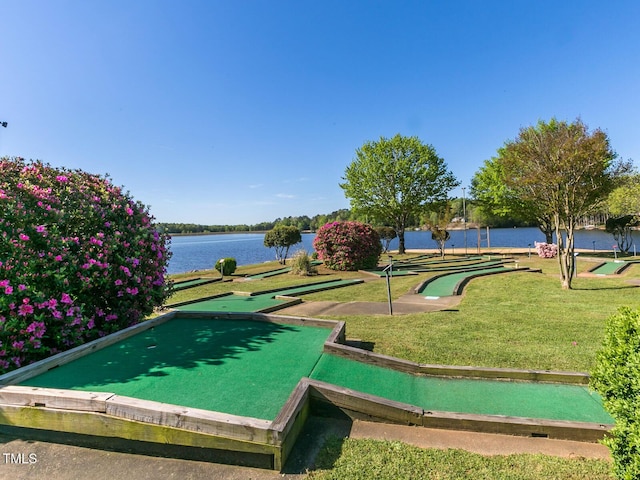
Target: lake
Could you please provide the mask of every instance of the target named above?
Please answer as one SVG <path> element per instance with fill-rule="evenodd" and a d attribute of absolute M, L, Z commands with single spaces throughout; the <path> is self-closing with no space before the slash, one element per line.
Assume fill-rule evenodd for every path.
<path fill-rule="evenodd" d="M 264 234 L 248 233 L 246 234 L 223 234 L 180 236 L 172 237 L 170 248 L 173 254 L 168 266 L 168 273 L 173 274 L 198 270 L 211 269 L 219 258 L 234 257 L 239 265 L 255 264 L 275 260 L 275 250 L 263 246 Z M 536 227 L 529 228 L 513 228 L 491 229 L 489 233 L 490 246 L 494 248 L 503 247 L 533 248 L 535 242 L 544 242 L 544 236 Z M 576 232 L 575 247 L 582 249 L 611 250 L 615 243 L 611 234 L 598 230 L 581 230 Z M 407 249 L 436 249 L 436 244 L 431 238 L 431 233 L 427 231 L 406 231 L 405 236 L 405 245 Z M 452 230 L 450 239 L 446 244 L 447 252 L 463 253 L 465 249 L 465 232 L 461 230 Z M 313 253 L 312 244 L 315 234 L 306 232 L 302 237 L 302 243 L 291 247 L 288 257 L 301 248 Z M 466 233 L 467 252 L 473 254 L 478 244 L 478 234 L 476 229 L 468 229 Z M 481 246 L 486 247 L 486 229 L 482 229 Z M 396 238 L 391 244 L 390 250 L 398 249 L 398 242 Z"/>

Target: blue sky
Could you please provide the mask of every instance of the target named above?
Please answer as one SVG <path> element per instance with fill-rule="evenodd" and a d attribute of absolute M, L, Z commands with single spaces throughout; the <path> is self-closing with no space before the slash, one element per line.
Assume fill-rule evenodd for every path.
<path fill-rule="evenodd" d="M 8 121 L 8 128 L 0 128 L 0 156 L 19 156 L 109 176 L 150 208 L 158 221 L 215 224 L 257 223 L 291 215 L 315 215 L 350 206 L 338 183 L 363 142 L 399 134 L 416 137 L 433 146 L 465 187 L 475 172 L 507 140 L 516 137 L 520 128 L 554 117 L 571 121 L 579 117 L 592 128 L 604 128 L 620 157 L 640 159 L 640 2 L 487 0 L 450 1 L 106 0 L 0 0 L 0 121 Z M 459 187 L 451 195 L 463 196 Z"/>

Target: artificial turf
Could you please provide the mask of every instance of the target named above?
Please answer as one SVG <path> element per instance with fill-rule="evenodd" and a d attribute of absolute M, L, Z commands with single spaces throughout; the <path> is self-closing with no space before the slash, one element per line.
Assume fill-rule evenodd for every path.
<path fill-rule="evenodd" d="M 124 396 L 268 420 L 274 419 L 301 378 L 308 375 L 320 356 L 330 330 L 326 328 L 285 325 L 259 321 L 177 318 L 23 382 L 24 385 L 62 389 L 113 393 Z"/>
<path fill-rule="evenodd" d="M 612 424 L 613 420 L 603 409 L 599 396 L 594 392 L 590 392 L 587 387 L 576 385 L 537 383 L 493 380 L 460 379 L 419 376 L 363 363 L 332 355 L 324 354 L 311 374 L 311 378 L 365 393 L 420 407 L 426 410 L 488 415 L 501 415 L 526 418 Z"/>

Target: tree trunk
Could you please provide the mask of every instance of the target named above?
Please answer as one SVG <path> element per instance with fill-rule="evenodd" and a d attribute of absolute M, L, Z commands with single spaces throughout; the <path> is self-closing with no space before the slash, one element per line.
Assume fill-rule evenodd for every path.
<path fill-rule="evenodd" d="M 571 280 L 569 268 L 568 253 L 564 242 L 559 218 L 555 218 L 555 228 L 557 240 L 558 252 L 558 257 L 561 279 L 561 284 L 563 289 L 571 289 Z"/>
<path fill-rule="evenodd" d="M 545 241 L 548 245 L 553 243 L 553 226 L 551 222 L 544 219 L 538 219 L 538 227 L 541 232 L 545 235 Z"/>
<path fill-rule="evenodd" d="M 404 226 L 397 226 L 396 228 L 399 242 L 398 251 L 399 254 L 404 254 L 405 252 L 405 245 Z"/>

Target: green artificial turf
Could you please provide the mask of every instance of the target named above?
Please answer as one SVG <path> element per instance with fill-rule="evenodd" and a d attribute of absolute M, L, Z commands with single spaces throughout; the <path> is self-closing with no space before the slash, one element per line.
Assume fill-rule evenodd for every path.
<path fill-rule="evenodd" d="M 490 268 L 479 270 L 467 271 L 443 275 L 433 280 L 424 286 L 424 287 L 419 293 L 427 297 L 437 297 L 450 296 L 454 295 L 456 286 L 463 280 L 468 277 L 486 273 L 496 273 L 509 271 L 510 269 L 501 266 L 499 267 Z"/>
<path fill-rule="evenodd" d="M 220 297 L 187 304 L 176 308 L 177 310 L 184 311 L 211 312 L 240 312 L 245 313 L 262 311 L 262 310 L 286 303 L 285 300 L 274 299 L 274 295 L 257 295 L 253 296 L 232 294 Z"/>
<path fill-rule="evenodd" d="M 429 410 L 486 415 L 502 415 L 526 418 L 612 424 L 613 420 L 603 409 L 599 396 L 583 386 L 525 382 L 517 382 L 418 376 L 351 360 L 332 355 L 324 354 L 313 371 L 311 378 Z"/>
<path fill-rule="evenodd" d="M 623 261 L 609 261 L 602 264 L 591 271 L 592 273 L 600 275 L 609 275 L 616 274 L 618 270 L 622 268 L 626 263 Z"/>
<path fill-rule="evenodd" d="M 246 320 L 225 320 L 180 318 L 174 319 L 103 349 L 25 381 L 23 385 L 97 392 L 110 392 L 124 396 L 269 420 L 274 419 L 301 378 L 309 374 L 319 357 L 330 330 L 323 328 L 286 325 Z"/>

